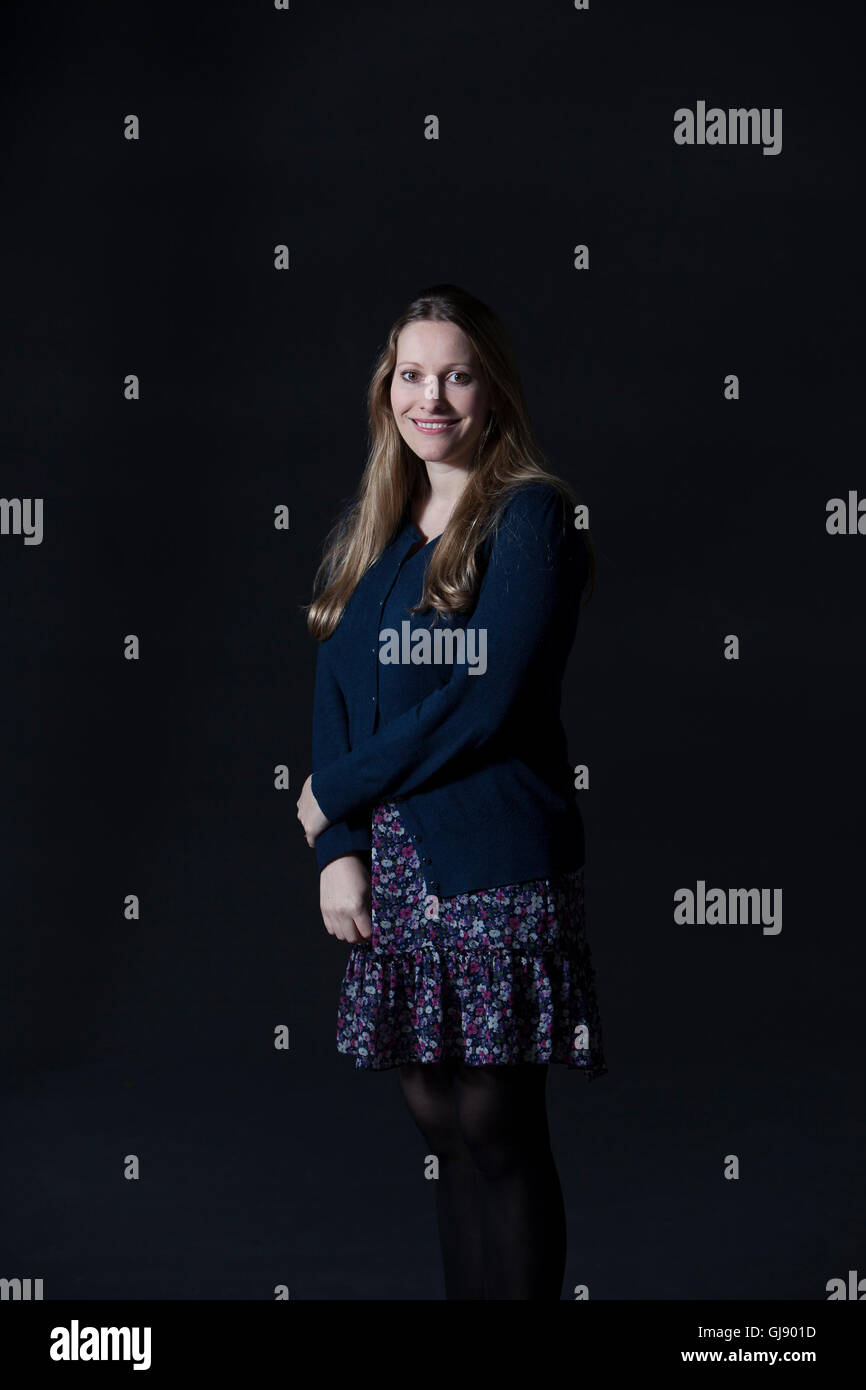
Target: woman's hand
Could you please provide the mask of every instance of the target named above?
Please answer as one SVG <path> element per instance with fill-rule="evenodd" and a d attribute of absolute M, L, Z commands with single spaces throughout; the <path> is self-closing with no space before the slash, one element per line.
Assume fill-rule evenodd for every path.
<path fill-rule="evenodd" d="M 311 790 L 311 775 L 306 779 L 297 803 L 298 813 L 298 818 L 303 827 L 308 845 L 313 847 L 318 837 L 331 824 L 325 817 L 316 799 Z"/>
<path fill-rule="evenodd" d="M 369 938 L 372 932 L 370 909 L 370 875 L 364 860 L 358 854 L 350 853 L 331 861 L 320 873 L 320 904 L 323 919 L 327 932 L 338 939 L 354 944 Z"/>

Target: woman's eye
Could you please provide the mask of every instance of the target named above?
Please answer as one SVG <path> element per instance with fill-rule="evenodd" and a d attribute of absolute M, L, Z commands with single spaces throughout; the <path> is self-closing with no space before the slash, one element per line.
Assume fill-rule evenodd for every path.
<path fill-rule="evenodd" d="M 401 373 L 401 378 L 412 384 L 411 379 L 421 375 L 416 369 L 404 369 Z M 464 371 L 458 370 L 449 374 L 453 377 L 461 377 L 465 380 L 455 383 L 459 385 L 467 384 L 471 379 L 470 374 Z"/>

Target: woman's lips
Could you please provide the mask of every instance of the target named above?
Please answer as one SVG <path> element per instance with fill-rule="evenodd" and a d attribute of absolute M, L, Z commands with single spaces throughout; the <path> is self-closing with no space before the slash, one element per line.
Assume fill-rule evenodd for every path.
<path fill-rule="evenodd" d="M 421 422 L 413 418 L 412 422 L 419 431 L 426 434 L 433 434 L 442 433 L 455 426 L 460 421 L 437 421 Z"/>

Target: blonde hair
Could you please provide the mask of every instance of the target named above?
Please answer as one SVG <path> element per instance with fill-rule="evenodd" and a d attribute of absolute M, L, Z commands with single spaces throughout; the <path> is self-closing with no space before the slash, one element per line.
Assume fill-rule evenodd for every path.
<path fill-rule="evenodd" d="M 490 393 L 491 410 L 477 443 L 465 487 L 428 564 L 422 596 L 413 613 L 429 607 L 441 614 L 472 609 L 477 579 L 476 548 L 495 528 L 508 501 L 519 487 L 543 479 L 561 492 L 565 525 L 573 525 L 573 512 L 580 499 L 570 485 L 552 473 L 531 429 L 514 350 L 505 326 L 492 309 L 456 285 L 434 285 L 414 298 L 392 327 L 376 363 L 368 390 L 369 452 L 355 500 L 329 533 L 314 581 L 314 598 L 307 610 L 307 625 L 315 639 L 324 640 L 333 633 L 357 584 L 394 537 L 412 502 L 429 496 L 430 486 L 424 464 L 410 449 L 399 432 L 389 400 L 399 334 L 409 324 L 421 321 L 451 322 L 461 329 L 474 349 Z M 589 573 L 585 599 L 593 592 L 596 571 L 595 552 L 587 529 Z"/>

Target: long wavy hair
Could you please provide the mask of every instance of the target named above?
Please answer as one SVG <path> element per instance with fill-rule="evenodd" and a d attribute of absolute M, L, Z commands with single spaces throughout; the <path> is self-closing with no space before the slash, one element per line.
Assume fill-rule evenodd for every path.
<path fill-rule="evenodd" d="M 424 462 L 412 452 L 400 434 L 389 399 L 400 332 L 409 324 L 420 321 L 452 322 L 464 333 L 475 351 L 490 394 L 491 410 L 477 442 L 465 487 L 431 556 L 421 598 L 412 613 L 429 608 L 442 615 L 472 610 L 479 577 L 475 551 L 497 524 L 515 489 L 543 479 L 560 491 L 565 525 L 574 525 L 574 509 L 581 501 L 572 487 L 552 473 L 531 429 L 514 348 L 504 324 L 492 309 L 458 286 L 443 283 L 420 292 L 393 324 L 373 370 L 368 390 L 369 450 L 356 497 L 329 533 L 314 581 L 314 599 L 307 607 L 307 626 L 316 640 L 325 640 L 333 633 L 357 584 L 394 537 L 413 503 L 427 499 L 431 490 Z M 595 585 L 596 559 L 589 531 L 584 530 L 590 567 L 583 601 L 587 601 Z"/>

